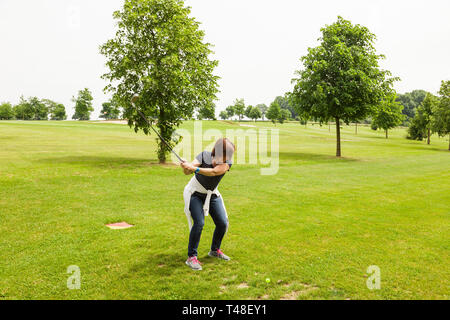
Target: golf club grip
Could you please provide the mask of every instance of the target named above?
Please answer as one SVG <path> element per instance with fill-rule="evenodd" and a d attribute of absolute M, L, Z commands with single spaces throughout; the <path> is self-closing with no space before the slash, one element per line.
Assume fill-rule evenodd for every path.
<path fill-rule="evenodd" d="M 157 134 L 161 141 L 165 142 L 164 143 L 170 150 L 178 159 L 181 163 L 184 163 L 185 161 L 181 159 L 181 158 L 170 146 L 160 134 L 156 129 L 154 129 L 152 125 L 145 116 L 136 106 L 132 101 L 133 108 L 134 107 L 138 113 L 147 123 L 153 131 Z"/>

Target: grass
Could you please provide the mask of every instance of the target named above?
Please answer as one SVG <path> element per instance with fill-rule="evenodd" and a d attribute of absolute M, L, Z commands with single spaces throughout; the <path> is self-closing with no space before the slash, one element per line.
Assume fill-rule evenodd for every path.
<path fill-rule="evenodd" d="M 182 190 L 189 179 L 175 166 L 157 164 L 154 138 L 134 134 L 127 126 L 92 122 L 0 122 L 0 299 L 366 299 L 448 299 L 450 280 L 449 253 L 450 215 L 450 156 L 447 139 L 432 136 L 432 145 L 404 139 L 406 132 L 402 129 L 393 130 L 387 141 L 382 133 L 360 126 L 356 136 L 353 127 L 343 128 L 343 159 L 335 159 L 335 139 L 326 126 L 303 126 L 293 123 L 276 126 L 280 131 L 280 169 L 276 176 L 261 176 L 258 165 L 235 165 L 220 186 L 230 217 L 230 228 L 223 245 L 224 251 L 234 259 L 227 263 L 206 258 L 214 226 L 211 219 L 207 219 L 199 250 L 205 271 L 195 273 L 185 266 L 188 232 L 187 222 L 183 210 Z M 67 290 L 67 268 L 71 265 L 80 266 L 82 281 L 81 290 Z M 377 265 L 381 270 L 381 290 L 369 290 L 366 285 L 367 267 Z M 203 122 L 204 129 L 248 129 L 229 122 Z M 107 229 L 104 224 L 124 221 L 136 225 L 132 229 L 117 231 Z M 193 122 L 186 122 L 181 128 L 193 131 Z M 257 123 L 257 127 L 274 127 L 267 123 Z"/>

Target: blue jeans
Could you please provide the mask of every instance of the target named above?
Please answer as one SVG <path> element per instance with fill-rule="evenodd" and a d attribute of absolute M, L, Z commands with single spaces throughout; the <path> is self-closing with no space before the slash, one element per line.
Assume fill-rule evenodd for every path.
<path fill-rule="evenodd" d="M 198 256 L 198 248 L 202 232 L 205 222 L 205 218 L 203 208 L 204 203 L 206 199 L 206 194 L 195 193 L 191 196 L 190 205 L 190 211 L 194 223 L 190 233 L 189 241 L 188 254 L 189 257 Z M 210 201 L 210 214 L 216 226 L 214 233 L 211 247 L 211 251 L 217 251 L 220 247 L 228 227 L 228 221 L 222 200 L 213 194 Z"/>

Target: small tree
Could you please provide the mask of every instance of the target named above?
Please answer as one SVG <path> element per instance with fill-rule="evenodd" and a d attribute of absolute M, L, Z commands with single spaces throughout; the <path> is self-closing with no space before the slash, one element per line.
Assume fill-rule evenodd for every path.
<path fill-rule="evenodd" d="M 51 120 L 60 121 L 66 120 L 67 119 L 67 115 L 65 107 L 63 104 L 57 104 L 54 108 L 51 113 Z"/>
<path fill-rule="evenodd" d="M 93 98 L 91 92 L 86 88 L 83 90 L 79 91 L 78 96 L 77 98 L 73 97 L 72 100 L 75 104 L 75 113 L 72 118 L 72 119 L 77 120 L 90 120 L 90 115 L 93 110 L 94 112 L 94 109 L 92 105 Z"/>
<path fill-rule="evenodd" d="M 253 119 L 256 123 L 256 120 L 261 118 L 262 117 L 262 113 L 260 109 L 256 107 L 253 107 L 250 112 L 249 114 L 249 118 Z"/>
<path fill-rule="evenodd" d="M 381 128 L 385 130 L 386 135 L 386 139 L 388 139 L 388 130 L 396 127 L 400 125 L 405 117 L 402 112 L 404 107 L 400 103 L 395 100 L 396 99 L 395 95 L 391 95 L 382 101 L 380 108 L 377 111 L 373 118 L 372 126 L 377 128 Z"/>
<path fill-rule="evenodd" d="M 376 54 L 374 46 L 375 36 L 367 28 L 360 25 L 352 25 L 351 22 L 338 17 L 338 21 L 321 29 L 322 33 L 321 42 L 318 47 L 308 49 L 308 54 L 302 58 L 304 68 L 296 73 L 299 77 L 293 80 L 295 86 L 292 94 L 298 114 L 302 116 L 307 115 L 324 123 L 334 119 L 336 126 L 336 156 L 341 157 L 341 144 L 340 123 L 342 119 L 347 124 L 365 119 L 369 114 L 374 113 L 380 102 L 385 96 L 393 92 L 392 85 L 399 78 L 388 78 L 391 74 L 390 72 L 379 68 L 379 60 L 385 56 Z"/>
<path fill-rule="evenodd" d="M 232 106 L 228 106 L 226 109 L 227 117 L 228 118 L 232 119 L 235 114 L 235 109 L 233 105 L 230 105 Z"/>
<path fill-rule="evenodd" d="M 216 106 L 213 104 L 209 105 L 206 105 L 201 107 L 198 112 L 198 119 L 201 120 L 207 119 L 212 120 L 216 120 L 215 111 Z"/>
<path fill-rule="evenodd" d="M 239 121 L 241 121 L 245 113 L 245 104 L 244 99 L 236 99 L 234 103 L 234 113 L 239 117 Z"/>
<path fill-rule="evenodd" d="M 246 107 L 244 114 L 247 118 L 250 118 L 250 114 L 253 108 L 254 107 L 250 105 Z"/>
<path fill-rule="evenodd" d="M 423 109 L 419 107 L 415 112 L 415 116 L 414 117 L 411 121 L 410 125 L 408 129 L 408 134 L 407 139 L 416 140 L 422 141 L 427 135 L 426 125 L 426 118 L 422 110 Z"/>
<path fill-rule="evenodd" d="M 226 111 L 222 111 L 221 113 L 220 111 L 219 117 L 223 120 L 227 120 L 228 118 L 228 113 Z"/>
<path fill-rule="evenodd" d="M 281 109 L 279 105 L 275 100 L 274 102 L 272 102 L 267 112 L 266 117 L 270 120 L 276 125 L 276 122 L 280 119 L 281 115 Z"/>
<path fill-rule="evenodd" d="M 279 108 L 281 109 L 280 115 L 278 121 L 282 124 L 286 121 L 290 119 L 291 116 L 291 112 L 287 109 L 283 109 Z"/>
<path fill-rule="evenodd" d="M 31 107 L 34 111 L 34 120 L 48 120 L 49 110 L 46 104 L 42 101 L 36 97 L 32 97 L 28 99 L 31 106 Z"/>
<path fill-rule="evenodd" d="M 267 105 L 263 104 L 258 104 L 256 107 L 260 110 L 262 115 L 262 119 L 263 121 L 265 120 L 265 116 L 267 112 L 268 108 Z"/>
<path fill-rule="evenodd" d="M 440 97 L 439 102 L 436 106 L 435 105 L 433 111 L 432 128 L 433 132 L 438 133 L 438 135 L 442 137 L 446 135 L 450 135 L 450 85 L 450 81 L 442 81 L 441 86 L 439 93 Z M 449 151 L 450 149 L 450 136 L 449 137 Z"/>
<path fill-rule="evenodd" d="M 14 118 L 14 114 L 12 106 L 9 102 L 5 102 L 5 103 L 0 104 L 0 120 L 10 120 Z"/>
<path fill-rule="evenodd" d="M 53 101 L 49 99 L 43 99 L 42 101 L 47 107 L 48 111 L 50 115 L 50 120 L 56 120 L 60 121 L 68 119 L 67 118 L 66 110 L 64 105 Z"/>
<path fill-rule="evenodd" d="M 425 129 L 427 134 L 427 142 L 428 146 L 431 142 L 432 121 L 434 108 L 438 105 L 439 101 L 439 99 L 435 96 L 430 93 L 427 93 L 427 94 L 421 105 L 419 106 L 420 112 L 421 112 L 424 119 L 423 124 L 425 125 Z"/>
<path fill-rule="evenodd" d="M 34 111 L 28 103 L 24 98 L 25 97 L 21 96 L 19 104 L 13 107 L 13 109 L 14 115 L 16 119 L 21 120 L 29 120 L 33 119 L 34 113 Z"/>
<path fill-rule="evenodd" d="M 111 100 L 102 104 L 102 109 L 99 117 L 104 119 L 107 120 L 118 119 L 120 116 L 120 108 L 115 104 L 113 100 Z"/>

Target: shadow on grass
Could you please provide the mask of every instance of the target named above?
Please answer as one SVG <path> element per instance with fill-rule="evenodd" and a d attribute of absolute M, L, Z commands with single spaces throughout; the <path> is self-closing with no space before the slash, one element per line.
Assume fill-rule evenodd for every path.
<path fill-rule="evenodd" d="M 160 254 L 148 256 L 145 260 L 139 263 L 132 266 L 129 270 L 132 273 L 138 273 L 142 272 L 148 274 L 155 274 L 161 276 L 168 276 L 172 274 L 176 269 L 188 268 L 185 264 L 186 259 L 186 255 L 181 252 L 180 253 L 166 254 Z"/>
<path fill-rule="evenodd" d="M 362 161 L 359 159 L 345 157 L 341 157 L 339 158 L 334 155 L 322 154 L 307 153 L 295 152 L 280 152 L 279 155 L 280 156 L 280 160 L 297 160 L 313 162 L 351 162 Z"/>
<path fill-rule="evenodd" d="M 134 158 L 98 156 L 68 156 L 66 157 L 60 157 L 40 159 L 36 161 L 55 165 L 60 164 L 84 166 L 99 168 L 120 169 L 125 168 L 149 167 L 154 166 L 163 167 L 167 167 L 178 166 L 170 162 L 164 164 L 160 164 L 158 160 L 152 159 Z"/>
<path fill-rule="evenodd" d="M 189 272 L 189 267 L 185 263 L 187 256 L 185 253 L 181 252 L 180 253 L 164 254 L 158 254 L 149 256 L 143 261 L 130 267 L 129 272 L 133 274 L 140 273 L 151 274 L 164 277 L 165 276 L 169 276 L 176 272 L 177 270 L 181 269 L 185 269 Z M 218 264 L 223 262 L 218 259 L 210 257 L 207 255 L 203 256 L 198 256 L 203 266 L 210 265 Z"/>

